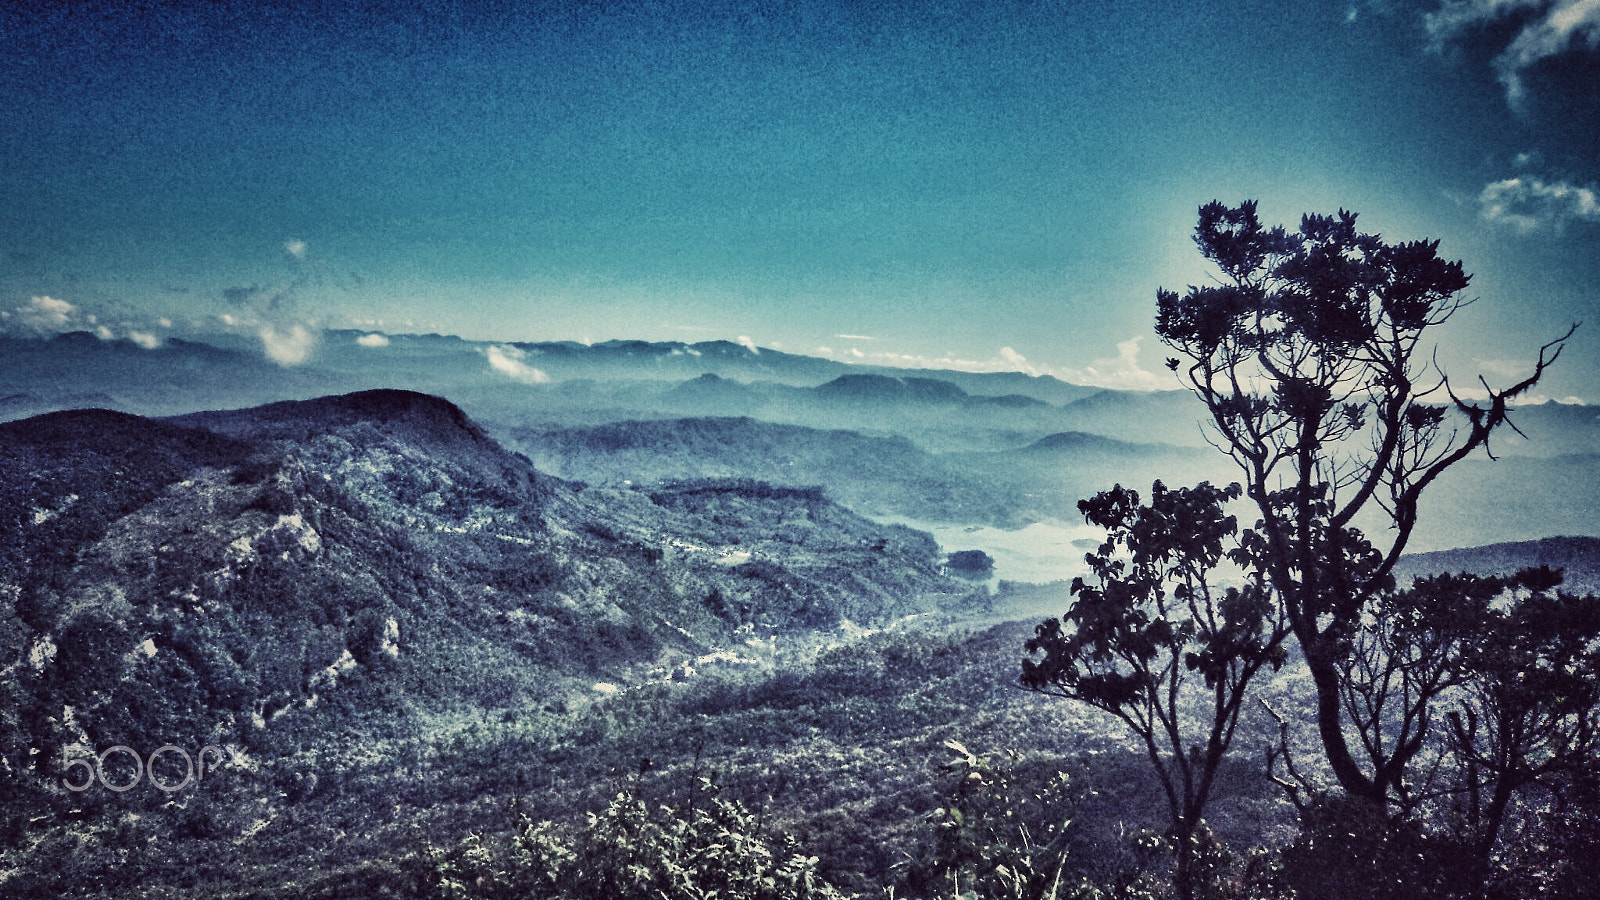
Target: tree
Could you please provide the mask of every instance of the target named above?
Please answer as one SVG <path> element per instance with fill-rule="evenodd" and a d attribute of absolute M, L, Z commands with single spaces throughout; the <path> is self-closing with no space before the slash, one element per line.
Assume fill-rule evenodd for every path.
<path fill-rule="evenodd" d="M 1458 760 L 1469 844 L 1480 867 L 1487 868 L 1514 793 L 1533 784 L 1559 784 L 1569 776 L 1592 770 L 1600 743 L 1600 597 L 1580 597 L 1555 590 L 1561 574 L 1543 568 L 1526 570 L 1500 584 L 1516 595 L 1512 604 L 1485 610 L 1475 642 L 1466 652 L 1461 666 L 1468 677 L 1450 714 L 1447 744 Z"/>
<path fill-rule="evenodd" d="M 1364 747 L 1346 726 L 1347 663 L 1364 618 L 1393 586 L 1392 572 L 1416 524 L 1420 496 L 1445 470 L 1488 445 L 1492 435 L 1509 421 L 1509 403 L 1535 386 L 1573 331 L 1541 348 L 1530 376 L 1500 391 L 1483 382 L 1483 400 L 1464 399 L 1428 353 L 1425 339 L 1463 307 L 1470 275 L 1437 255 L 1438 241 L 1391 243 L 1356 229 L 1356 214 L 1305 215 L 1297 232 L 1263 226 L 1251 201 L 1234 208 L 1215 201 L 1200 208 L 1195 243 L 1220 272 L 1217 284 L 1157 292 L 1157 333 L 1179 356 L 1167 360 L 1208 408 L 1211 439 L 1243 471 L 1244 494 L 1260 517 L 1248 535 L 1254 569 L 1271 589 L 1305 658 L 1315 690 L 1318 735 L 1334 777 L 1349 795 L 1382 805 L 1398 799 L 1417 735 Z M 1360 529 L 1376 525 L 1374 540 Z"/>
<path fill-rule="evenodd" d="M 1043 658 L 1023 660 L 1021 682 L 1030 689 L 1083 702 L 1117 716 L 1140 740 L 1165 792 L 1177 861 L 1174 883 L 1183 900 L 1194 896 L 1197 837 L 1218 769 L 1232 742 L 1250 682 L 1266 666 L 1281 666 L 1289 625 L 1259 571 L 1241 586 L 1220 588 L 1213 573 L 1225 559 L 1246 564 L 1253 555 L 1241 542 L 1236 519 L 1224 512 L 1223 504 L 1240 496 L 1240 486 L 1168 489 L 1158 481 L 1153 485 L 1149 505 L 1141 505 L 1138 493 L 1118 486 L 1078 505 L 1089 523 L 1107 529 L 1106 542 L 1086 557 L 1095 582 L 1074 578 L 1070 589 L 1075 598 L 1063 621 L 1053 618 L 1039 625 L 1025 649 Z"/>
<path fill-rule="evenodd" d="M 953 896 L 983 900 L 1068 900 L 1086 895 L 1084 880 L 1069 869 L 1073 804 L 1068 775 L 1058 771 L 1039 788 L 1032 780 L 1018 777 L 1023 758 L 1016 750 L 981 756 L 955 740 L 946 740 L 945 747 L 952 752 L 952 759 L 941 767 L 950 777 L 939 807 L 927 817 L 937 830 L 934 842 L 905 865 L 905 886 L 912 896 Z"/>
<path fill-rule="evenodd" d="M 1556 592 L 1561 574 L 1542 567 L 1507 576 L 1441 575 L 1418 579 L 1409 589 L 1384 592 L 1364 618 L 1341 665 L 1346 716 L 1363 758 L 1393 781 L 1392 802 L 1404 816 L 1359 799 L 1315 796 L 1293 767 L 1284 745 L 1270 756 L 1276 781 L 1291 791 L 1302 811 L 1302 837 L 1284 853 L 1285 876 L 1298 897 L 1528 896 L 1527 884 L 1537 882 L 1542 896 L 1568 896 L 1546 877 L 1551 811 L 1582 802 L 1584 779 L 1595 771 L 1600 709 L 1600 599 Z M 1499 840 L 1516 799 L 1524 817 L 1507 845 Z M 1408 765 L 1421 773 L 1413 779 L 1398 778 Z"/>

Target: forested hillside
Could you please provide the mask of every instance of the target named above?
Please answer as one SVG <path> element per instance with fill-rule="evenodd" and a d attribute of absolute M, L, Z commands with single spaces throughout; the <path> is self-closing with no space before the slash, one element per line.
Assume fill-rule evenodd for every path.
<path fill-rule="evenodd" d="M 814 637 L 983 601 L 939 571 L 939 549 L 925 534 L 873 524 L 829 502 L 819 490 L 776 489 L 750 481 L 701 481 L 651 490 L 589 489 L 539 473 L 526 459 L 502 450 L 452 404 L 427 395 L 381 391 L 162 421 L 103 411 L 63 412 L 1 426 L 0 517 L 5 523 L 0 589 L 6 700 L 0 742 L 8 772 L 5 832 L 10 854 L 82 827 L 140 795 L 62 791 L 65 752 L 127 746 L 147 754 L 168 743 L 194 752 L 211 744 L 250 760 L 231 787 L 266 797 L 313 776 L 320 753 L 389 761 L 408 735 L 419 753 L 469 721 L 541 719 L 582 708 L 614 687 L 773 664 L 774 647 L 809 647 Z M 42 879 L 59 848 L 10 857 Z M 134 807 L 155 815 L 161 793 L 148 790 Z"/>

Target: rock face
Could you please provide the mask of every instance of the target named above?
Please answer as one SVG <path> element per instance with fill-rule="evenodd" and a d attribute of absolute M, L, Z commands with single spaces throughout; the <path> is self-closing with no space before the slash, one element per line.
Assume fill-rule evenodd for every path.
<path fill-rule="evenodd" d="M 871 623 L 967 599 L 966 589 L 940 575 L 937 545 L 921 532 L 875 525 L 830 502 L 821 491 L 778 488 L 751 481 L 699 480 L 638 490 L 590 488 L 544 475 L 525 458 L 502 449 L 456 407 L 436 397 L 404 391 L 369 392 L 161 420 L 95 410 L 58 413 L 0 425 L 0 749 L 11 772 L 43 771 L 35 749 L 79 741 L 92 745 L 233 744 L 269 748 L 278 740 L 310 741 L 339 727 L 381 728 L 401 718 L 559 706 L 603 683 L 625 683 L 776 633 Z"/>

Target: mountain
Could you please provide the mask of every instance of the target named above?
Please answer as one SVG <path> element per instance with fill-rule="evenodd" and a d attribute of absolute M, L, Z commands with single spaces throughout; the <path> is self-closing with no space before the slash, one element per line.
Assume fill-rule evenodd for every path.
<path fill-rule="evenodd" d="M 282 367 L 264 357 L 253 337 L 230 334 L 208 335 L 204 341 L 172 337 L 153 349 L 125 340 L 102 340 L 84 331 L 43 338 L 0 337 L 0 414 L 13 418 L 69 406 L 87 397 L 110 397 L 110 405 L 143 414 L 161 414 L 250 405 L 281 399 L 301 399 L 334 392 L 390 387 L 468 398 L 474 408 L 514 409 L 517 402 L 561 401 L 547 396 L 554 385 L 579 382 L 624 386 L 617 398 L 622 406 L 650 405 L 658 391 L 708 374 L 732 382 L 809 389 L 843 378 L 874 377 L 910 386 L 914 393 L 985 399 L 998 398 L 1001 404 L 1060 403 L 1094 392 L 1053 379 L 1012 373 L 919 372 L 853 365 L 724 341 L 693 343 L 616 340 L 587 345 L 570 342 L 484 342 L 443 335 L 370 335 L 359 331 L 332 330 L 315 333 L 307 342 L 304 363 Z"/>
<path fill-rule="evenodd" d="M 1157 443 L 1137 443 L 1076 431 L 1052 433 L 1020 448 L 984 452 L 947 454 L 946 460 L 965 471 L 986 473 L 996 490 L 1016 508 L 1029 510 L 1033 516 L 1051 517 L 1067 522 L 1081 522 L 1077 502 L 1120 483 L 1144 493 L 1157 478 L 1170 485 L 1189 485 L 1206 479 L 1221 484 L 1237 478 L 1224 458 L 1212 451 Z"/>
<path fill-rule="evenodd" d="M 1200 423 L 1206 416 L 1206 409 L 1190 392 L 1180 390 L 1149 392 L 1104 390 L 1062 406 L 1063 430 L 1087 432 L 1136 442 L 1161 443 L 1187 447 L 1207 447 Z"/>
<path fill-rule="evenodd" d="M 483 422 L 440 396 L 378 390 L 154 419 L 104 409 L 60 412 L 0 425 L 0 791 L 0 893 L 18 896 L 418 896 L 447 850 L 492 865 L 487 835 L 516 841 L 522 816 L 580 821 L 623 789 L 670 806 L 703 780 L 761 810 L 770 827 L 800 835 L 831 877 L 876 892 L 875 878 L 941 835 L 926 811 L 945 808 L 950 740 L 986 753 L 1018 746 L 1039 779 L 1070 766 L 1085 795 L 1077 860 L 1112 858 L 1125 830 L 1159 825 L 1161 810 L 1102 797 L 1151 797 L 1139 750 L 1111 723 L 1011 686 L 1026 624 L 969 634 L 928 613 L 961 612 L 969 623 L 1004 609 L 1059 613 L 1066 589 L 1012 585 L 994 599 L 940 573 L 941 551 L 925 533 L 875 524 L 857 513 L 903 496 L 967 522 L 1033 507 L 1070 520 L 1077 497 L 1110 485 L 1200 477 L 1227 463 L 1214 451 L 1040 427 L 1058 407 L 1036 407 L 1005 449 L 938 454 L 903 436 L 715 417 L 533 426 Z M 191 787 L 71 790 L 89 760 L 116 786 L 135 778 L 126 752 L 221 747 L 227 763 Z M 1452 569 L 1546 561 L 1567 566 L 1572 587 L 1593 576 L 1600 539 L 1561 538 L 1526 548 L 1486 548 L 1407 560 Z M 1213 818 L 1219 834 L 1255 837 L 1266 822 L 1293 823 L 1293 812 L 1272 787 L 1229 778 Z M 1585 463 L 1564 459 L 1485 461 L 1445 495 L 1468 504 L 1472 488 L 1543 465 L 1548 479 Z M 763 396 L 814 389 L 716 378 L 689 383 Z M 181 758 L 171 751 L 149 769 L 170 783 L 184 778 Z M 887 408 L 972 412 L 972 404 L 905 400 Z M 1482 505 L 1470 529 L 1497 526 Z"/>
<path fill-rule="evenodd" d="M 1517 432 L 1507 429 L 1495 441 L 1496 454 L 1545 457 L 1600 454 L 1600 408 L 1591 405 L 1550 402 L 1516 407 L 1509 417 Z"/>
<path fill-rule="evenodd" d="M 860 403 L 902 403 L 959 404 L 968 398 L 966 392 L 952 384 L 932 378 L 914 377 L 896 377 L 872 374 L 852 374 L 841 376 L 816 388 L 816 395 L 836 400 Z"/>
<path fill-rule="evenodd" d="M 1600 594 L 1600 538 L 1564 536 L 1467 548 L 1414 554 L 1403 556 L 1396 569 L 1396 575 L 1401 585 L 1420 575 L 1463 572 L 1481 575 L 1510 575 L 1524 568 L 1543 566 L 1562 569 L 1565 575 L 1560 589 L 1577 594 Z"/>
<path fill-rule="evenodd" d="M 860 488 L 845 486 L 852 470 L 812 466 L 803 483 L 826 485 L 831 495 L 866 510 L 934 509 L 940 522 L 974 509 L 977 523 L 1012 524 L 1041 516 L 1076 522 L 1076 500 L 1115 483 L 1230 481 L 1237 477 L 1205 442 L 1202 405 L 1183 391 L 1146 393 L 1097 390 L 1017 373 L 966 373 L 860 367 L 725 342 L 488 343 L 441 335 L 370 335 L 354 331 L 320 332 L 305 364 L 287 369 L 265 360 L 249 335 L 215 335 L 215 345 L 173 338 L 155 349 L 78 332 L 49 339 L 0 338 L 0 417 L 25 417 L 54 409 L 100 407 L 147 415 L 169 415 L 315 397 L 360 389 L 400 388 L 447 396 L 497 438 L 506 439 L 515 428 L 570 429 L 649 420 L 739 418 L 888 440 L 905 439 L 933 457 L 913 460 L 900 449 L 889 454 L 912 465 L 905 476 L 881 471 Z M 1506 431 L 1493 442 L 1499 462 L 1475 457 L 1452 469 L 1427 492 L 1414 550 L 1598 532 L 1593 510 L 1600 508 L 1600 416 L 1592 406 L 1545 404 L 1518 408 L 1511 419 L 1529 438 Z M 684 477 L 728 463 L 728 471 L 763 478 L 778 475 L 736 446 L 716 464 L 680 467 Z M 1085 443 L 1071 449 L 1052 435 L 1076 433 L 1122 441 L 1127 447 L 1099 452 Z M 992 490 L 992 502 L 969 503 L 972 490 Z M 608 470 L 598 467 L 583 478 L 604 482 Z M 885 492 L 906 490 L 900 501 Z"/>
<path fill-rule="evenodd" d="M 1424 493 L 1412 546 L 1416 550 L 1440 550 L 1538 539 L 1554 535 L 1600 535 L 1600 453 L 1548 457 L 1518 456 L 1507 453 L 1496 459 L 1472 457 L 1450 468 Z"/>
<path fill-rule="evenodd" d="M 339 389 L 340 378 L 314 369 L 286 369 L 249 350 L 220 348 L 209 344 L 173 338 L 151 350 L 126 340 L 105 341 L 85 332 L 71 332 L 45 340 L 0 336 L 0 411 L 0 418 L 18 418 L 58 409 L 104 406 L 150 415 L 192 411 L 197 408 L 251 405 L 276 399 L 311 396 Z"/>
<path fill-rule="evenodd" d="M 597 681 L 631 684 L 704 658 L 751 664 L 747 639 L 874 624 L 971 600 L 971 589 L 940 574 L 938 546 L 926 534 L 872 523 L 827 500 L 821 492 L 735 480 L 703 480 L 636 491 L 583 487 L 539 472 L 527 459 L 504 450 L 456 406 L 436 397 L 401 391 L 375 391 L 160 421 L 104 410 L 64 412 L 0 425 L 0 668 L 0 752 L 9 771 L 48 780 L 49 764 L 29 749 L 70 745 L 156 747 L 172 742 L 237 746 L 268 760 L 336 733 L 392 735 L 397 723 L 445 723 L 471 711 L 559 709 L 587 702 Z M 53 795 L 23 792 L 16 810 L 55 809 Z"/>
<path fill-rule="evenodd" d="M 918 520 L 1020 526 L 1023 517 L 983 473 L 951 464 L 945 457 L 923 450 L 906 438 L 869 436 L 854 431 L 816 429 L 739 417 L 630 421 L 583 428 L 523 428 L 510 430 L 508 440 L 544 470 L 572 479 L 611 485 L 634 482 L 639 484 L 710 477 L 736 477 L 795 487 L 822 486 L 827 496 L 866 516 L 902 516 Z"/>
<path fill-rule="evenodd" d="M 998 396 L 974 396 L 946 379 L 906 375 L 894 376 L 879 374 L 850 374 L 840 376 L 813 389 L 816 395 L 827 400 L 858 404 L 995 405 L 1008 408 L 1047 407 L 1047 402 L 1022 394 L 1009 394 Z"/>

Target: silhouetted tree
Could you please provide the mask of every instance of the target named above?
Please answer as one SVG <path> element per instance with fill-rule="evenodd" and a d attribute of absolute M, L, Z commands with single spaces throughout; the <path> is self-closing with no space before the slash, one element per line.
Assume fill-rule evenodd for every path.
<path fill-rule="evenodd" d="M 1360 798 L 1319 798 L 1292 765 L 1286 744 L 1270 755 L 1274 778 L 1294 795 L 1302 811 L 1302 837 L 1285 854 L 1286 876 L 1298 897 L 1527 896 L 1521 887 L 1548 842 L 1515 835 L 1508 846 L 1499 840 L 1515 799 L 1525 796 L 1523 832 L 1551 819 L 1542 807 L 1567 807 L 1595 762 L 1600 710 L 1600 599 L 1556 592 L 1561 574 L 1539 567 L 1508 576 L 1442 575 L 1418 579 L 1410 589 L 1384 592 L 1363 620 L 1341 665 L 1343 709 L 1361 757 L 1391 785 L 1390 802 L 1403 816 Z M 1567 896 L 1564 892 L 1541 886 L 1540 895 Z M 1418 771 L 1414 778 L 1401 778 L 1408 766 Z"/>
<path fill-rule="evenodd" d="M 1213 443 L 1236 462 L 1244 476 L 1244 493 L 1260 517 L 1245 539 L 1253 569 L 1271 588 L 1305 657 L 1315 690 L 1318 735 L 1334 776 L 1349 795 L 1382 805 L 1397 799 L 1416 736 L 1364 745 L 1357 729 L 1347 728 L 1348 659 L 1364 618 L 1393 586 L 1392 571 L 1416 524 L 1420 496 L 1445 470 L 1482 448 L 1508 419 L 1509 403 L 1537 384 L 1572 332 L 1542 347 L 1530 376 L 1500 391 L 1482 383 L 1485 399 L 1473 402 L 1459 395 L 1429 354 L 1425 338 L 1462 307 L 1469 278 L 1460 264 L 1439 258 L 1436 240 L 1391 244 L 1356 229 L 1356 214 L 1305 215 L 1297 231 L 1262 226 L 1253 201 L 1233 208 L 1216 201 L 1201 207 L 1194 240 L 1220 273 L 1217 284 L 1158 292 L 1157 333 L 1179 356 L 1167 360 L 1208 408 Z M 1357 525 L 1378 526 L 1382 545 L 1364 535 Z"/>
<path fill-rule="evenodd" d="M 1086 703 L 1120 718 L 1140 740 L 1165 792 L 1177 861 L 1175 885 L 1181 898 L 1194 897 L 1196 838 L 1218 769 L 1230 746 L 1251 681 L 1265 665 L 1281 666 L 1289 625 L 1259 570 L 1238 587 L 1218 587 L 1213 574 L 1222 561 L 1249 562 L 1234 516 L 1225 514 L 1224 503 L 1239 497 L 1240 486 L 1168 489 L 1157 481 L 1148 504 L 1141 506 L 1138 493 L 1118 487 L 1078 504 L 1088 523 L 1107 529 L 1106 541 L 1086 558 L 1095 580 L 1073 579 L 1071 591 L 1075 598 L 1063 621 L 1053 618 L 1039 625 L 1026 650 L 1043 658 L 1023 660 L 1021 682 L 1030 689 Z"/>
<path fill-rule="evenodd" d="M 1479 632 L 1463 657 L 1464 687 L 1449 714 L 1448 745 L 1458 760 L 1468 843 L 1485 872 L 1514 794 L 1534 784 L 1561 787 L 1567 778 L 1592 769 L 1600 742 L 1600 597 L 1580 597 L 1555 590 L 1561 574 L 1543 568 L 1524 570 L 1512 579 L 1496 579 L 1513 595 L 1512 602 L 1484 609 Z"/>

